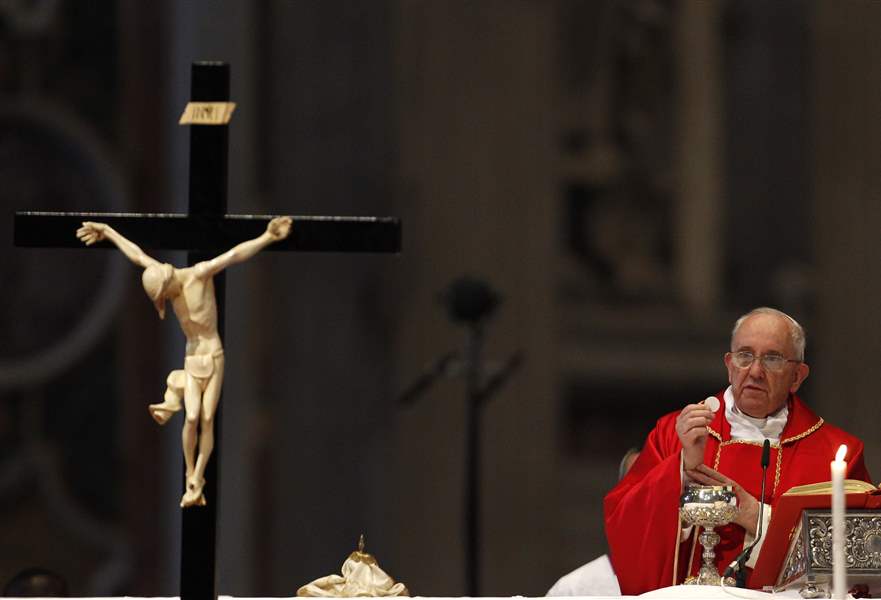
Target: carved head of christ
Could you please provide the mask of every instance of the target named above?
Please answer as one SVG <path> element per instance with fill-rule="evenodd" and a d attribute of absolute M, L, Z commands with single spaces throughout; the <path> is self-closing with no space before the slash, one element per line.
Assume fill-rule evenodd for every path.
<path fill-rule="evenodd" d="M 142 282 L 144 290 L 153 303 L 159 313 L 160 319 L 164 319 L 165 313 L 165 304 L 174 280 L 174 269 L 171 264 L 166 263 L 149 265 L 142 274 Z"/>
<path fill-rule="evenodd" d="M 762 307 L 754 310 L 738 319 L 732 332 L 731 351 L 726 354 L 724 359 L 737 408 L 749 416 L 761 419 L 778 412 L 786 403 L 790 395 L 796 392 L 809 373 L 809 367 L 804 361 L 805 336 L 802 327 L 791 317 L 780 311 Z"/>

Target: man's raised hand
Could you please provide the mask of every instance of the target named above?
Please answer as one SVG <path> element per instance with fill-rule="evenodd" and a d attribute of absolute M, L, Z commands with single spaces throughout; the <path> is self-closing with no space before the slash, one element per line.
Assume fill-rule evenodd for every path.
<path fill-rule="evenodd" d="M 685 407 L 677 417 L 676 422 L 676 431 L 683 448 L 683 456 L 684 468 L 688 471 L 703 463 L 704 450 L 708 433 L 707 426 L 713 421 L 714 413 L 702 404 L 690 404 Z"/>
<path fill-rule="evenodd" d="M 76 231 L 77 238 L 89 246 L 104 239 L 104 232 L 107 226 L 103 223 L 89 222 L 83 222 L 81 227 Z"/>

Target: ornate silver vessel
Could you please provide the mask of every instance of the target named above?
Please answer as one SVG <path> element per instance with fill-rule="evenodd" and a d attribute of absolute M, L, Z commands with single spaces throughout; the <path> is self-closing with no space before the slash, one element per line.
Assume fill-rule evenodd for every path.
<path fill-rule="evenodd" d="M 802 597 L 829 597 L 831 589 L 832 563 L 831 510 L 827 509 L 804 510 L 792 534 L 789 548 L 775 586 L 776 590 L 792 589 L 800 584 Z M 881 511 L 869 509 L 847 511 L 845 523 L 845 553 L 847 572 L 847 587 L 864 584 L 875 596 L 881 589 Z"/>
<path fill-rule="evenodd" d="M 720 585 L 721 577 L 715 565 L 715 556 L 714 547 L 720 542 L 720 536 L 714 531 L 715 527 L 730 523 L 738 514 L 736 495 L 732 486 L 702 486 L 692 485 L 685 488 L 680 500 L 680 517 L 687 523 L 704 528 L 698 539 L 703 547 L 703 563 L 697 576 L 686 580 L 686 584 L 711 585 Z"/>

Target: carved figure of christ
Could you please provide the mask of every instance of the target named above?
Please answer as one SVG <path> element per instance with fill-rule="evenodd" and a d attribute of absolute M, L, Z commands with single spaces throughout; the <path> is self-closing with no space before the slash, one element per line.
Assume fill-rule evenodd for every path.
<path fill-rule="evenodd" d="M 186 348 L 183 369 L 173 371 L 168 377 L 164 402 L 149 406 L 151 416 L 162 425 L 183 406 L 186 414 L 182 432 L 182 444 L 186 471 L 185 490 L 180 503 L 181 507 L 204 505 L 205 468 L 214 446 L 214 419 L 222 388 L 224 365 L 223 346 L 218 330 L 217 306 L 213 277 L 228 267 L 248 259 L 271 243 L 285 239 L 291 233 L 291 217 L 278 217 L 270 221 L 265 232 L 256 238 L 241 243 L 215 258 L 184 268 L 177 268 L 167 263 L 161 263 L 148 255 L 136 244 L 123 236 L 107 224 L 85 221 L 77 231 L 77 237 L 88 246 L 105 239 L 111 242 L 132 262 L 143 269 L 142 280 L 144 290 L 157 309 L 160 318 L 164 318 L 166 303 L 170 300 L 173 311 L 186 338 Z"/>

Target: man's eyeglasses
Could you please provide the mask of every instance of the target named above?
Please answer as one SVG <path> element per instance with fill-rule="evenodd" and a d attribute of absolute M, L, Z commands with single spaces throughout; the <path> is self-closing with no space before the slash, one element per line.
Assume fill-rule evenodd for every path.
<path fill-rule="evenodd" d="M 730 353 L 732 362 L 735 367 L 742 369 L 749 368 L 758 357 L 762 367 L 769 372 L 781 372 L 788 362 L 801 363 L 802 360 L 788 359 L 781 355 L 777 354 L 765 354 L 757 357 L 755 354 L 749 351 L 738 351 Z"/>

